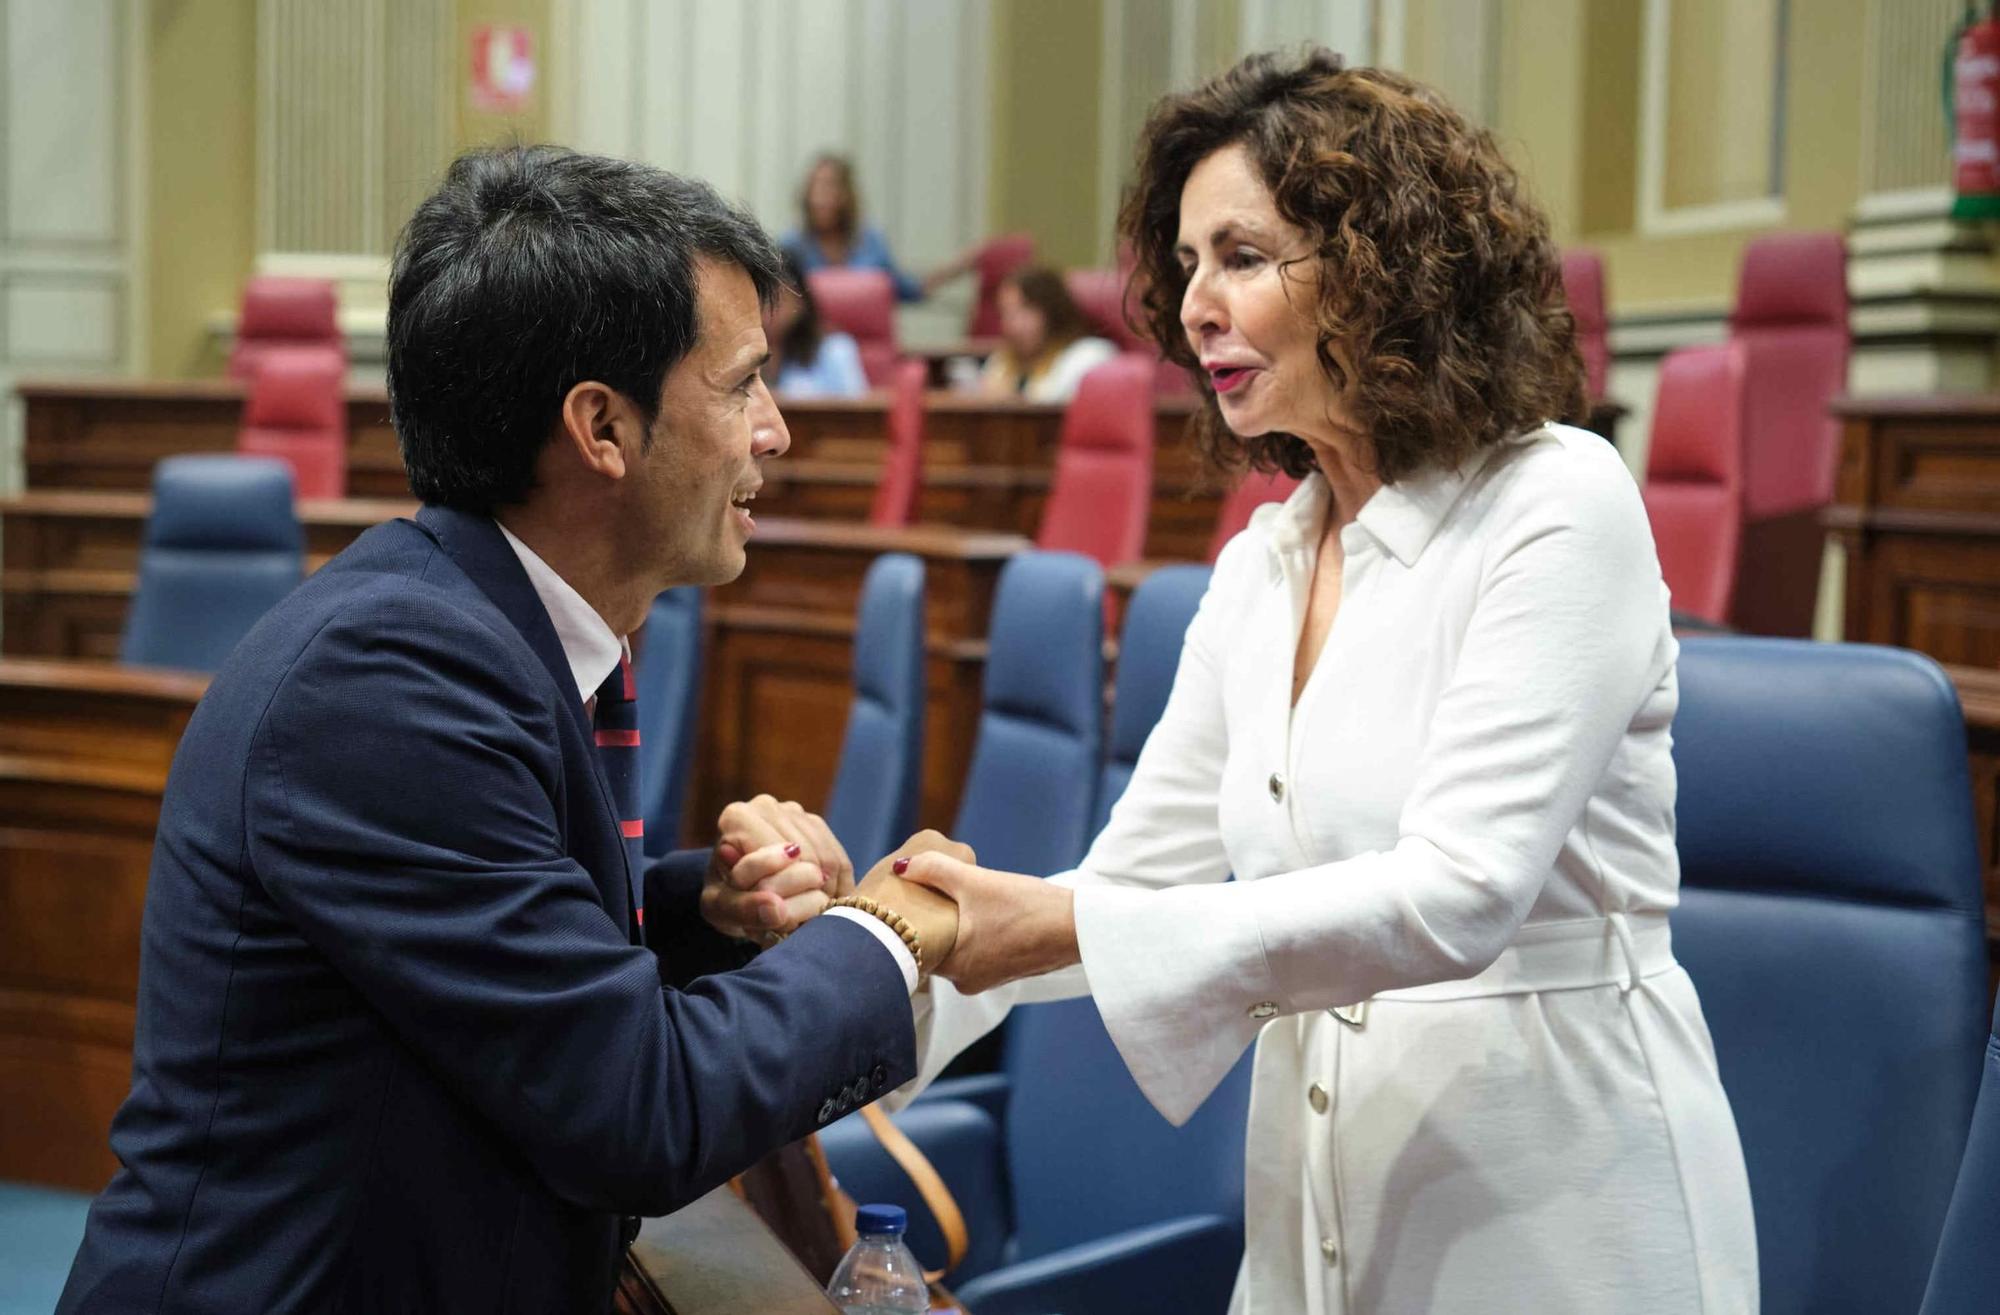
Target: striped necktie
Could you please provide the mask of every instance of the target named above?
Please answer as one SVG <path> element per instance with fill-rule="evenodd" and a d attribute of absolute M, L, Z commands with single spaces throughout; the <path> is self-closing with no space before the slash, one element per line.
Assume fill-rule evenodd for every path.
<path fill-rule="evenodd" d="M 618 819 L 628 865 L 631 904 L 636 925 L 643 927 L 643 848 L 644 826 L 641 803 L 640 733 L 638 727 L 636 697 L 629 657 L 623 657 L 596 692 L 593 720 L 594 736 L 598 754 L 610 786 L 612 803 Z"/>

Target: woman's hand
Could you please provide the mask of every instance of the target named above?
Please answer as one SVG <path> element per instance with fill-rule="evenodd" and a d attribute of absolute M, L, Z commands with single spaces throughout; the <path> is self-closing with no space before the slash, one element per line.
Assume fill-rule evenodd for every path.
<path fill-rule="evenodd" d="M 767 794 L 727 806 L 718 819 L 718 841 L 713 848 L 700 905 L 704 919 L 725 935 L 772 944 L 821 911 L 833 899 L 853 892 L 852 862 L 823 820 L 793 801 L 780 801 Z"/>
<path fill-rule="evenodd" d="M 933 851 L 914 855 L 902 875 L 908 882 L 928 887 L 950 897 L 958 905 L 958 927 L 954 947 L 934 971 L 971 995 L 1012 981 L 1053 971 L 1080 962 L 1071 891 L 1036 877 L 982 868 L 945 853 Z"/>

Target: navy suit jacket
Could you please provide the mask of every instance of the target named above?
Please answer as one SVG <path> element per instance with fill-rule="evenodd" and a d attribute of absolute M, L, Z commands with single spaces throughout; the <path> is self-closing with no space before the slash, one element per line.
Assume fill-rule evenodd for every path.
<path fill-rule="evenodd" d="M 915 1044 L 905 986 L 895 962 L 862 926 L 823 917 L 752 961 L 697 916 L 703 854 L 669 856 L 647 870 L 646 944 L 635 943 L 623 846 L 582 703 L 553 625 L 493 521 L 429 507 L 418 518 L 374 527 L 264 619 L 218 674 L 179 745 L 163 805 L 145 910 L 132 1089 L 110 1132 L 121 1169 L 93 1206 L 59 1312 L 568 1312 L 608 1308 L 627 1216 L 671 1212 L 788 1142 L 915 1075 Z"/>

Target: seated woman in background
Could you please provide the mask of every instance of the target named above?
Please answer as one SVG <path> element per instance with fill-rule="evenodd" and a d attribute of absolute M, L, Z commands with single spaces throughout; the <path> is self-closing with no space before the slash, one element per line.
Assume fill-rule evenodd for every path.
<path fill-rule="evenodd" d="M 1115 344 L 1089 333 L 1090 325 L 1057 272 L 1045 267 L 1030 267 L 1015 271 L 1002 282 L 997 293 L 1003 344 L 988 361 L 980 380 L 980 391 L 993 396 L 1018 395 L 1037 402 L 1066 402 L 1073 397 L 1084 375 L 1117 355 Z"/>
<path fill-rule="evenodd" d="M 826 268 L 876 269 L 888 273 L 900 300 L 907 302 L 921 301 L 934 290 L 972 270 L 976 252 L 968 252 L 918 279 L 898 267 L 880 230 L 860 221 L 860 203 L 850 160 L 830 152 L 817 157 L 809 169 L 800 197 L 802 225 L 783 236 L 782 246 L 807 273 Z"/>
<path fill-rule="evenodd" d="M 787 281 L 765 313 L 765 331 L 771 354 L 764 373 L 772 392 L 789 397 L 859 397 L 869 389 L 857 343 L 850 335 L 824 328 L 813 295 L 797 259 L 788 250 L 783 257 Z"/>

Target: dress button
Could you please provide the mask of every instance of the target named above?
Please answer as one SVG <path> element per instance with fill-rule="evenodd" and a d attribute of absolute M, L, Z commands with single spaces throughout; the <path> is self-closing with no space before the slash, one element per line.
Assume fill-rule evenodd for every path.
<path fill-rule="evenodd" d="M 1255 1003 L 1248 1011 L 1249 1016 L 1256 1019 L 1268 1019 L 1274 1017 L 1278 1011 L 1276 1003 L 1272 1001 L 1263 1001 Z"/>
<path fill-rule="evenodd" d="M 1271 773 L 1268 782 L 1268 788 L 1270 796 L 1274 802 L 1283 802 L 1285 786 L 1282 776 L 1277 773 Z"/>
<path fill-rule="evenodd" d="M 1327 1090 L 1322 1084 L 1315 1082 L 1309 1087 L 1308 1098 L 1310 1104 L 1315 1113 L 1324 1115 L 1329 1107 L 1329 1096 Z"/>
<path fill-rule="evenodd" d="M 1333 1238 L 1323 1238 L 1320 1245 L 1320 1249 L 1326 1264 L 1330 1266 L 1337 1265 L 1339 1258 L 1339 1249 Z"/>

